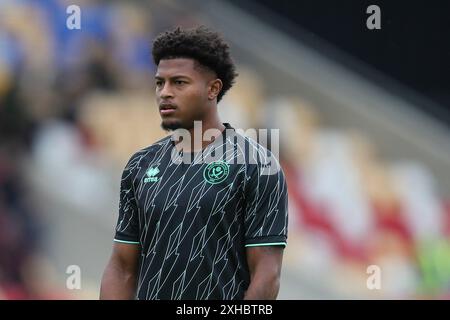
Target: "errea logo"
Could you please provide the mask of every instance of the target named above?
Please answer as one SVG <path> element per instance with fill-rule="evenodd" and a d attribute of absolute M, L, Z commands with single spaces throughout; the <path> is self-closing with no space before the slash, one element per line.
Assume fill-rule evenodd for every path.
<path fill-rule="evenodd" d="M 144 179 L 144 183 L 151 182 L 156 182 L 158 181 L 158 177 L 154 177 L 161 171 L 156 167 L 150 167 L 146 172 L 147 177 Z"/>

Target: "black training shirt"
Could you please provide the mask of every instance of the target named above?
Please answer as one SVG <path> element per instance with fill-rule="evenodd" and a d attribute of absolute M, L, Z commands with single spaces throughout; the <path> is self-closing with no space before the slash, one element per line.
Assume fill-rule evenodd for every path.
<path fill-rule="evenodd" d="M 175 147 L 173 139 L 169 136 L 134 154 L 123 171 L 120 191 L 119 214 L 114 241 L 141 246 L 136 299 L 242 299 L 249 284 L 250 278 L 246 257 L 246 247 L 269 245 L 287 245 L 288 199 L 285 178 L 278 161 L 269 151 L 253 140 L 236 132 L 228 123 L 220 137 L 210 144 L 201 152 L 190 154 L 181 154 Z M 184 163 L 181 159 L 188 156 L 192 157 L 191 163 Z M 214 162 L 205 155 L 219 155 Z"/>

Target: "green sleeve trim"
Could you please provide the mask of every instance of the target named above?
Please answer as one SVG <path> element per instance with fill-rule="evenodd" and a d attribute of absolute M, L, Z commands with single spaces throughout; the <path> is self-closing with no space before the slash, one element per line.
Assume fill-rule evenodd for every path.
<path fill-rule="evenodd" d="M 285 242 L 276 242 L 274 243 L 267 243 L 251 244 L 246 244 L 245 247 L 249 247 L 262 246 L 276 246 L 281 245 L 286 247 L 287 245 L 287 243 Z"/>
<path fill-rule="evenodd" d="M 140 244 L 140 242 L 131 241 L 127 241 L 115 239 L 113 240 L 116 242 L 130 244 Z"/>

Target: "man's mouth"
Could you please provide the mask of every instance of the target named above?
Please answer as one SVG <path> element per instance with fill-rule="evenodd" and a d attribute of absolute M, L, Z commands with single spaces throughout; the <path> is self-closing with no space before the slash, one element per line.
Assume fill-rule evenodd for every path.
<path fill-rule="evenodd" d="M 164 104 L 160 104 L 159 108 L 161 116 L 162 115 L 167 115 L 172 113 L 175 112 L 176 108 L 176 106 L 172 104 L 167 104 L 162 103 Z"/>

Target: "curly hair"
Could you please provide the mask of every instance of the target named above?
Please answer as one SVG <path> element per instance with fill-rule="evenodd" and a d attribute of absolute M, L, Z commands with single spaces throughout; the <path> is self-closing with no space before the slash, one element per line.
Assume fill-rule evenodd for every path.
<path fill-rule="evenodd" d="M 237 75 L 235 71 L 235 66 L 230 55 L 229 46 L 221 37 L 218 33 L 214 32 L 203 26 L 197 28 L 184 30 L 179 27 L 173 30 L 162 33 L 154 40 L 152 52 L 154 63 L 158 66 L 161 59 L 185 58 L 190 58 L 195 60 L 201 65 L 208 68 L 216 73 L 217 77 L 222 81 L 223 85 L 222 89 L 218 95 L 217 102 L 221 100 L 223 96 L 232 86 Z"/>

